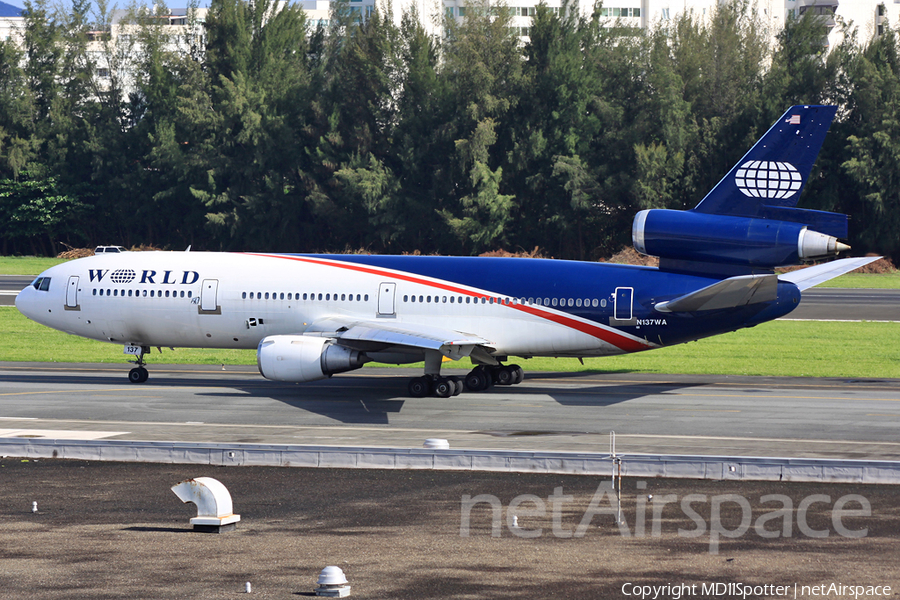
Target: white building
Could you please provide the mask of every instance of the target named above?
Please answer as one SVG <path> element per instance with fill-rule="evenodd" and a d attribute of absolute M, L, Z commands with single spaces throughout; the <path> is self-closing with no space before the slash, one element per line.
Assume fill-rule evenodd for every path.
<path fill-rule="evenodd" d="M 864 42 L 873 36 L 882 33 L 886 22 L 895 28 L 900 20 L 900 0 L 750 0 L 752 9 L 768 28 L 773 42 L 789 18 L 801 16 L 810 11 L 822 16 L 832 29 L 828 37 L 828 46 L 833 47 L 841 41 L 840 27 L 836 27 L 838 21 L 851 22 L 858 28 L 860 42 Z M 717 5 L 727 0 L 604 0 L 601 15 L 624 26 L 645 29 L 670 20 L 689 11 L 701 20 L 710 17 Z M 513 25 L 519 28 L 525 36 L 538 0 L 507 0 L 508 5 L 513 9 Z M 465 15 L 467 0 L 443 0 L 446 14 L 462 19 Z M 579 8 L 586 16 L 593 8 L 593 0 L 579 0 Z M 547 6 L 558 9 L 561 3 L 557 0 L 547 0 Z"/>
<path fill-rule="evenodd" d="M 0 41 L 7 41 L 13 39 L 17 40 L 21 44 L 22 40 L 21 33 L 24 23 L 24 18 L 22 15 L 22 10 L 18 7 L 0 1 Z"/>

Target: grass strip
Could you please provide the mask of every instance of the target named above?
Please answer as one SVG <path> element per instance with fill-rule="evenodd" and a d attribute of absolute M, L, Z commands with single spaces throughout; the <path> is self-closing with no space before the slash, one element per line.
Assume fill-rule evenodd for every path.
<path fill-rule="evenodd" d="M 685 344 L 629 355 L 585 359 L 583 366 L 573 358 L 513 359 L 527 371 L 652 373 L 867 378 L 900 378 L 900 323 L 858 322 L 773 321 L 753 328 Z M 120 346 L 89 340 L 53 330 L 28 320 L 12 307 L 0 307 L 0 361 L 112 363 L 124 363 L 127 359 Z M 255 350 L 184 349 L 164 350 L 161 356 L 155 348 L 148 359 L 151 363 L 251 365 L 256 363 Z M 448 369 L 471 369 L 469 360 L 445 363 Z"/>

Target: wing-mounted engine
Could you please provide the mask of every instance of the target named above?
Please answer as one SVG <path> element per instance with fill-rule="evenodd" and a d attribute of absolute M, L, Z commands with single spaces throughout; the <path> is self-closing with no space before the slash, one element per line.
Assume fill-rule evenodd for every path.
<path fill-rule="evenodd" d="M 334 339 L 323 337 L 312 337 L 296 335 L 278 335 L 264 338 L 258 346 L 257 357 L 259 371 L 266 379 L 289 382 L 306 382 L 325 378 L 335 374 L 361 368 L 370 359 L 361 352 L 337 344 Z"/>
<path fill-rule="evenodd" d="M 641 211 L 636 215 L 633 226 L 633 241 L 635 249 L 643 254 L 660 257 L 663 261 L 670 260 L 736 266 L 768 270 L 779 266 L 794 265 L 810 260 L 831 257 L 850 248 L 834 236 L 811 230 L 803 223 L 777 220 L 659 209 Z"/>

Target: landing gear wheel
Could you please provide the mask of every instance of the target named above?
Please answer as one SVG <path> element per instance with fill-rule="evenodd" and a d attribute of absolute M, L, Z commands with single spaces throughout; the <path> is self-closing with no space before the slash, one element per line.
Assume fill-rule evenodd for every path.
<path fill-rule="evenodd" d="M 434 393 L 437 397 L 444 398 L 448 398 L 452 396 L 457 389 L 456 383 L 448 378 L 440 378 L 434 382 Z"/>
<path fill-rule="evenodd" d="M 431 393 L 431 380 L 427 377 L 424 376 L 411 379 L 408 386 L 408 389 L 410 396 L 417 398 L 425 397 Z"/>
<path fill-rule="evenodd" d="M 457 376 L 452 376 L 447 378 L 454 386 L 454 390 L 451 396 L 457 396 L 463 392 L 465 388 L 464 384 Z"/>
<path fill-rule="evenodd" d="M 479 366 L 472 370 L 466 375 L 464 380 L 467 390 L 473 392 L 479 392 L 487 389 L 491 382 L 490 374 L 484 368 Z"/>
<path fill-rule="evenodd" d="M 509 365 L 507 368 L 511 371 L 513 378 L 512 385 L 520 384 L 524 379 L 524 372 L 522 368 L 518 365 Z"/>
<path fill-rule="evenodd" d="M 131 383 L 142 383 L 146 382 L 149 376 L 149 373 L 147 369 L 143 367 L 137 367 L 129 370 L 128 378 Z"/>
<path fill-rule="evenodd" d="M 495 378 L 498 385 L 511 385 L 515 383 L 515 376 L 513 370 L 506 366 L 497 369 Z"/>

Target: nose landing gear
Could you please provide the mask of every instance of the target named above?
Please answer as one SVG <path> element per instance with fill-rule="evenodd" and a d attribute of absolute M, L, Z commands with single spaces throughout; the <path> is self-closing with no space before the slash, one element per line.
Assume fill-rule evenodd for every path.
<path fill-rule="evenodd" d="M 125 347 L 125 353 L 136 355 L 136 360 L 130 362 L 137 366 L 129 371 L 128 380 L 132 383 L 142 383 L 146 382 L 149 376 L 149 372 L 144 365 L 143 356 L 149 353 L 151 347 L 147 346 L 134 346 L 130 345 Z"/>

